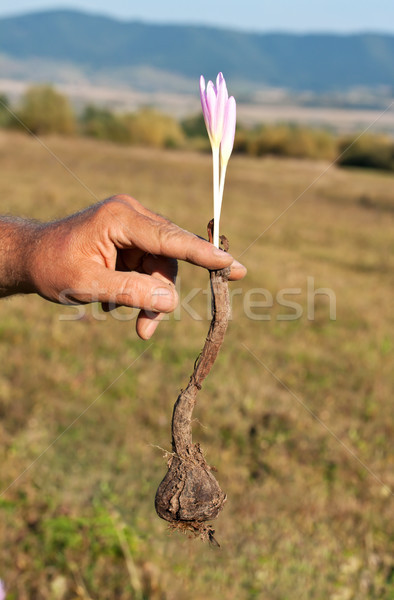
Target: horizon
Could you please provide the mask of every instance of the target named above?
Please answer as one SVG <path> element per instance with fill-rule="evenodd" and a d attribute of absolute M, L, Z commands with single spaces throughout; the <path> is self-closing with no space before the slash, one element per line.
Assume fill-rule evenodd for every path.
<path fill-rule="evenodd" d="M 394 36 L 394 20 L 387 18 L 379 25 L 373 24 L 372 20 L 368 18 L 368 24 L 357 25 L 353 18 L 347 28 L 341 11 L 340 26 L 329 25 L 331 19 L 325 19 L 326 22 L 313 25 L 305 23 L 301 19 L 293 21 L 291 26 L 284 21 L 281 25 L 275 24 L 275 18 L 263 28 L 256 26 L 256 18 L 253 24 L 246 25 L 243 20 L 237 19 L 234 24 L 235 13 L 225 22 L 215 20 L 215 14 L 209 19 L 189 14 L 189 17 L 183 16 L 177 11 L 163 17 L 159 11 L 137 14 L 120 13 L 119 8 L 123 3 L 119 0 L 115 0 L 109 10 L 107 5 L 102 5 L 96 1 L 93 8 L 89 4 L 90 0 L 72 0 L 60 6 L 49 0 L 43 2 L 39 0 L 16 0 L 11 9 L 0 7 L 0 20 L 9 19 L 51 12 L 76 12 L 91 16 L 106 18 L 119 22 L 130 23 L 134 22 L 160 26 L 173 26 L 202 27 L 226 30 L 232 30 L 247 34 L 263 34 L 314 35 L 341 35 L 339 36 L 369 34 Z M 388 26 L 389 22 L 393 23 L 391 30 Z M 119 6 L 117 10 L 110 10 L 115 7 Z M 394 5 L 392 10 L 394 18 Z M 155 17 L 150 16 L 155 12 Z M 230 16 L 227 11 L 226 16 Z"/>

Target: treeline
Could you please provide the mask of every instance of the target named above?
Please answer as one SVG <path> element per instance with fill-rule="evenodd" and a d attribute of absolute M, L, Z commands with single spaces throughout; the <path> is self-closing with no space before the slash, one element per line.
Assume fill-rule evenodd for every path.
<path fill-rule="evenodd" d="M 21 99 L 18 107 L 11 107 L 6 97 L 0 95 L 0 126 L 29 131 L 36 135 L 60 134 L 65 135 L 82 135 L 104 140 L 109 140 L 117 143 L 143 145 L 158 147 L 181 147 L 185 142 L 185 137 L 181 126 L 177 121 L 150 108 L 144 108 L 134 113 L 118 114 L 109 110 L 91 105 L 86 106 L 80 115 L 76 114 L 68 98 L 49 85 L 36 85 L 28 89 Z"/>
<path fill-rule="evenodd" d="M 142 108 L 135 112 L 119 114 L 113 111 L 93 105 L 87 105 L 78 116 L 67 97 L 48 85 L 36 85 L 27 90 L 17 107 L 11 107 L 6 97 L 0 94 L 0 127 L 28 130 L 37 135 L 57 134 L 68 135 L 81 135 L 122 144 L 149 146 L 159 148 L 190 148 L 208 152 L 210 148 L 202 114 L 179 122 L 171 117 L 151 108 Z M 394 172 L 394 140 L 388 136 L 367 134 L 342 137 L 335 135 L 330 131 L 289 124 L 261 125 L 252 128 L 238 126 L 233 152 L 258 157 L 268 155 L 289 157 L 334 160 L 340 165 L 389 170 Z"/>

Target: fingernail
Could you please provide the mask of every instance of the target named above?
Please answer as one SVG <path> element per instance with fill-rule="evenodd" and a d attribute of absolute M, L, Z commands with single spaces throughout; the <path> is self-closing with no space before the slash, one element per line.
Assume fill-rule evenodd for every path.
<path fill-rule="evenodd" d="M 168 288 L 156 288 L 152 293 L 152 307 L 156 309 L 165 310 L 172 310 L 174 307 L 174 293 Z"/>
<path fill-rule="evenodd" d="M 212 251 L 212 254 L 215 256 L 222 258 L 225 256 L 227 257 L 230 256 L 228 253 L 226 253 L 222 250 L 215 247 L 214 247 Z"/>
<path fill-rule="evenodd" d="M 158 320 L 152 320 L 146 325 L 144 333 L 145 333 L 146 338 L 148 338 L 149 339 L 153 334 L 158 326 L 158 325 L 160 321 Z"/>
<path fill-rule="evenodd" d="M 244 270 L 246 268 L 241 263 L 236 260 L 235 259 L 231 265 L 231 268 L 234 269 L 240 269 Z"/>

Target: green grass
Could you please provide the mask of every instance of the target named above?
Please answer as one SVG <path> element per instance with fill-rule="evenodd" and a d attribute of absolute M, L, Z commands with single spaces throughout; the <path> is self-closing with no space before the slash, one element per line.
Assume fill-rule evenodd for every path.
<path fill-rule="evenodd" d="M 230 162 L 221 229 L 230 239 L 232 253 L 246 264 L 250 272 L 233 300 L 233 316 L 219 360 L 203 388 L 195 414 L 194 439 L 201 442 L 210 463 L 218 467 L 218 478 L 229 499 L 215 525 L 220 551 L 171 531 L 155 514 L 153 502 L 156 489 L 165 472 L 164 450 L 170 449 L 171 406 L 187 380 L 206 335 L 208 320 L 194 321 L 183 311 L 162 324 L 151 344 L 136 339 L 133 321 L 95 320 L 93 307 L 78 321 L 59 320 L 60 315 L 76 313 L 34 297 L 18 297 L 2 301 L 0 315 L 0 488 L 11 486 L 0 498 L 0 578 L 6 582 L 10 599 L 104 599 L 201 600 L 207 598 L 289 600 L 298 599 L 365 600 L 394 598 L 393 521 L 393 435 L 393 346 L 394 200 L 393 175 L 331 168 L 310 187 L 329 164 L 324 162 L 236 157 Z M 126 192 L 201 236 L 211 215 L 211 164 L 209 155 L 119 147 L 86 139 L 45 138 L 45 143 L 92 192 L 93 196 L 35 141 L 23 135 L 0 132 L 0 211 L 42 219 L 57 218 L 117 192 Z M 337 318 L 331 321 L 326 297 L 316 296 L 314 321 L 307 320 L 307 277 L 314 277 L 315 288 L 330 287 L 336 294 Z M 249 320 L 244 311 L 245 293 L 254 288 L 266 288 L 273 296 L 273 307 L 253 309 L 270 320 Z M 302 304 L 303 316 L 297 321 L 281 321 L 277 293 L 285 288 L 300 288 L 299 295 L 286 297 Z M 182 299 L 196 286 L 207 287 L 207 274 L 187 264 L 180 267 L 180 289 Z M 199 293 L 191 307 L 205 316 L 207 298 Z"/>

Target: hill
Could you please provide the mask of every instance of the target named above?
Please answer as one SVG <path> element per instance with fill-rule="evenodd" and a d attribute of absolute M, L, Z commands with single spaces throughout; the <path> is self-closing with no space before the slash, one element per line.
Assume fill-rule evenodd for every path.
<path fill-rule="evenodd" d="M 307 90 L 317 93 L 340 91 L 356 87 L 394 86 L 394 36 L 379 34 L 308 34 L 304 35 L 285 33 L 257 34 L 199 26 L 164 25 L 119 21 L 111 18 L 67 10 L 34 13 L 0 19 L 0 66 L 3 77 L 26 78 L 33 71 L 40 78 L 84 80 L 99 82 L 116 81 L 142 89 L 162 89 L 167 86 L 176 91 L 187 91 L 201 72 L 212 78 L 220 69 L 241 89 L 247 90 L 265 87 L 282 87 L 296 91 Z"/>

